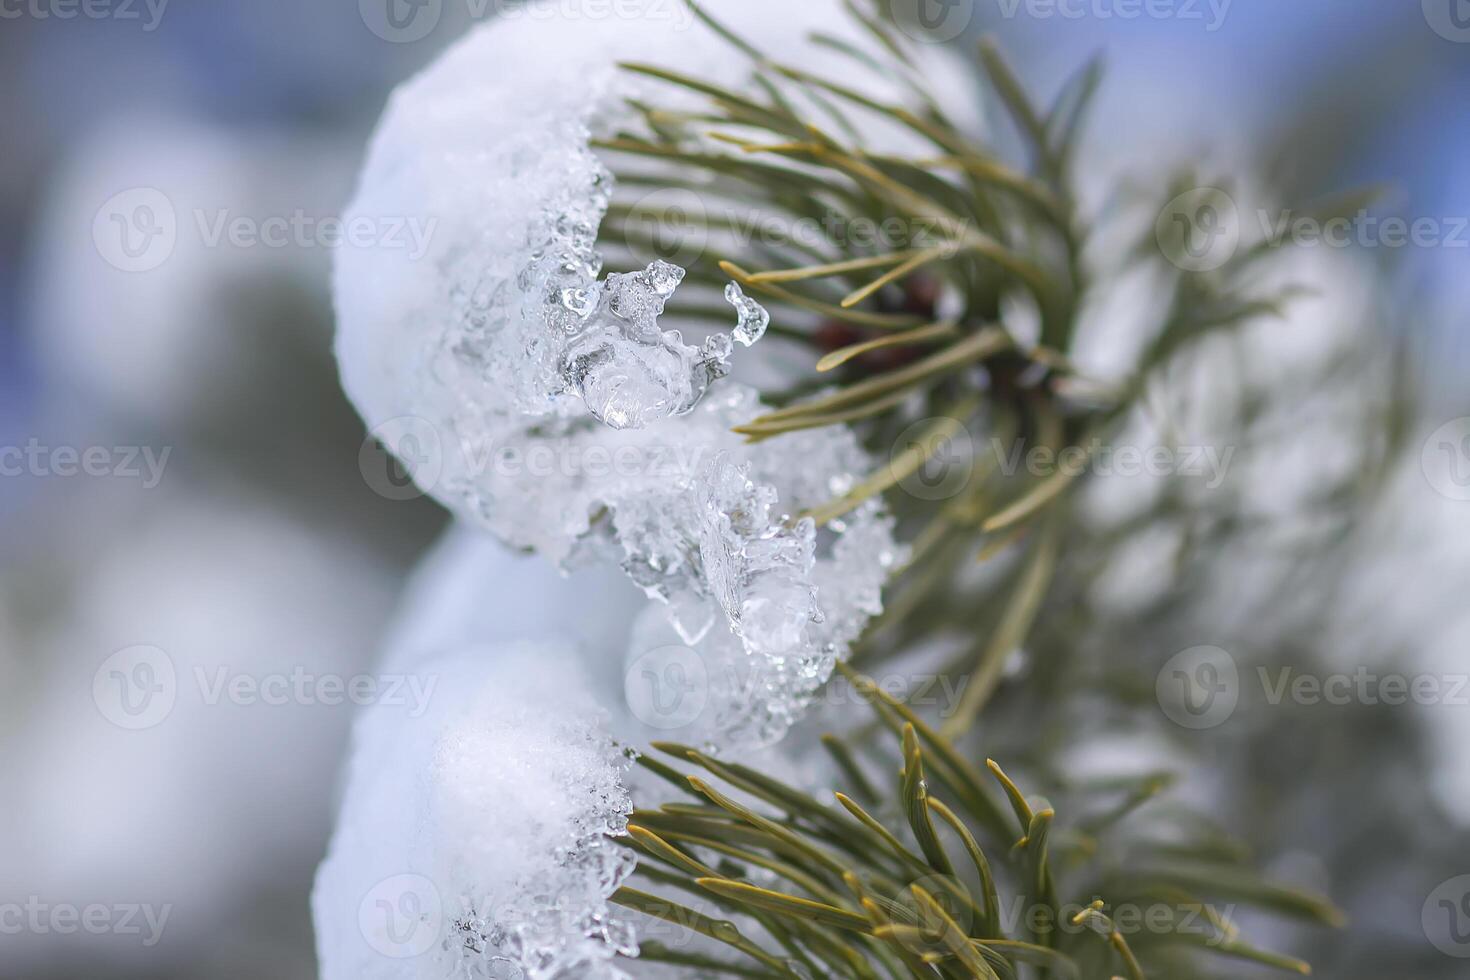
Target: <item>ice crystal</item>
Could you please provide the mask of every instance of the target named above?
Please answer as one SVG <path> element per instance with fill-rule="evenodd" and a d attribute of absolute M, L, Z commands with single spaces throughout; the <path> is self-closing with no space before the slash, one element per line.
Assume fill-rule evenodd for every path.
<path fill-rule="evenodd" d="M 419 253 L 351 241 L 338 252 L 334 287 L 343 385 L 372 430 L 410 466 L 415 482 L 463 521 L 565 569 L 618 568 L 650 599 L 631 624 L 597 631 L 596 651 L 625 650 L 625 679 L 667 674 L 691 700 L 667 702 L 681 731 L 628 703 L 609 706 L 639 738 L 649 725 L 712 750 L 775 741 L 798 716 L 879 607 L 882 584 L 900 556 L 884 506 L 875 500 L 820 528 L 801 514 L 848 490 L 876 465 L 844 426 L 748 444 L 731 430 L 764 411 L 757 392 L 726 377 L 733 354 L 766 334 L 771 316 L 733 282 L 725 292 L 735 325 L 689 342 L 666 322 L 686 271 L 669 261 L 606 275 L 597 239 L 616 188 L 590 140 L 642 125 L 630 102 L 653 85 L 616 67 L 641 58 L 738 88 L 750 84 L 747 55 L 658 0 L 628 0 L 615 19 L 567 14 L 486 23 L 395 94 L 373 140 L 348 220 L 415 220 L 435 231 Z M 634 950 L 632 935 L 608 912 L 606 898 L 626 871 L 621 852 L 604 846 L 626 811 L 620 770 L 583 686 L 595 667 L 536 659 L 530 671 L 566 693 L 531 692 L 519 667 L 507 675 L 492 664 L 514 612 L 473 620 L 470 644 L 443 623 L 508 587 L 468 548 L 447 556 L 449 583 L 422 616 L 436 638 L 399 665 L 458 650 L 434 666 L 449 700 L 423 721 L 368 713 L 361 724 L 341 824 L 314 898 L 324 976 L 614 976 L 613 952 Z M 365 954 L 357 903 L 382 880 L 409 870 L 442 890 L 445 930 L 425 956 L 405 959 Z M 858 47 L 873 42 L 835 0 L 749 0 L 721 11 L 733 29 L 777 51 L 820 29 Z M 876 119 L 867 141 L 875 152 L 919 152 L 912 132 Z M 849 73 L 845 53 L 803 47 L 803 65 Z M 577 619 L 597 597 L 578 596 Z"/>
<path fill-rule="evenodd" d="M 737 310 L 738 322 L 734 332 L 734 338 L 745 346 L 751 346 L 763 336 L 769 324 L 770 315 L 760 304 L 746 295 L 737 283 L 731 282 L 726 286 L 725 299 Z"/>
<path fill-rule="evenodd" d="M 561 308 L 552 319 L 572 335 L 562 358 L 561 374 L 568 387 L 580 394 L 591 414 L 614 429 L 643 428 L 660 419 L 689 412 L 708 389 L 710 382 L 727 374 L 730 345 L 714 337 L 701 350 L 685 345 L 678 331 L 663 331 L 657 321 L 667 301 L 684 277 L 684 269 L 660 260 L 638 273 L 610 275 L 600 287 L 563 286 Z M 735 336 L 748 346 L 753 340 L 742 334 L 748 317 L 769 316 L 756 305 L 756 313 L 742 308 Z M 595 292 L 598 302 L 584 315 L 579 315 Z M 565 301 L 569 293 L 577 299 L 573 305 Z"/>
<path fill-rule="evenodd" d="M 435 220 L 436 233 L 422 259 L 371 247 L 344 248 L 337 267 L 338 347 L 346 387 L 372 426 L 412 417 L 427 427 L 391 450 L 430 457 L 432 465 L 413 471 L 422 488 L 515 547 L 538 551 L 557 564 L 613 560 L 659 605 L 655 618 L 717 668 L 736 667 L 747 682 L 724 687 L 711 715 L 731 720 L 731 730 L 709 730 L 709 741 L 778 738 L 872 613 L 894 552 L 889 522 L 878 504 L 863 509 L 822 530 L 798 515 L 830 499 L 875 465 L 842 427 L 748 444 L 729 431 L 763 411 L 755 391 L 724 379 L 735 345 L 751 346 L 766 332 L 770 315 L 732 282 L 726 292 L 736 325 L 695 345 L 659 323 L 685 272 L 668 261 L 605 276 L 596 236 L 614 189 L 613 177 L 590 148 L 591 129 L 627 125 L 625 80 L 612 63 L 631 51 L 600 50 L 574 89 L 510 81 L 499 59 L 511 56 L 491 24 L 399 91 L 379 128 L 351 211 L 355 215 L 411 214 Z M 662 53 L 694 58 L 683 37 L 659 42 Z M 715 72 L 722 58 L 700 56 L 703 69 Z M 841 544 L 849 536 L 865 542 L 861 550 Z"/>

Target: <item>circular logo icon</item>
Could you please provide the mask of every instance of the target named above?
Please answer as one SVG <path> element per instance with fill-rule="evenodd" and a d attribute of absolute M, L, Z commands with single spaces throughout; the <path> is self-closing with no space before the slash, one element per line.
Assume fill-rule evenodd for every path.
<path fill-rule="evenodd" d="M 945 940 L 951 922 L 967 937 L 974 923 L 974 901 L 964 883 L 956 878 L 942 875 L 931 875 L 919 878 L 895 897 L 897 907 L 904 911 L 895 917 L 918 930 L 913 933 L 906 933 L 901 941 L 913 952 L 921 956 L 928 954 L 953 955 Z M 932 900 L 932 904 L 916 897 L 913 888 L 919 888 Z"/>
<path fill-rule="evenodd" d="M 642 196 L 630 206 L 623 225 L 625 244 L 637 255 L 651 250 L 656 257 L 687 268 L 705 255 L 709 242 L 708 210 L 702 196 L 688 188 L 660 188 Z"/>
<path fill-rule="evenodd" d="M 1233 657 L 1223 649 L 1211 646 L 1199 646 L 1181 652 L 1171 657 L 1158 674 L 1156 681 L 1156 697 L 1166 716 L 1181 727 L 1194 730 L 1211 729 L 1225 723 L 1233 714 L 1238 704 L 1240 693 L 1239 673 Z"/>
<path fill-rule="evenodd" d="M 102 715 L 115 725 L 128 730 L 141 730 L 151 728 L 163 722 L 173 710 L 177 697 L 177 675 L 171 658 L 162 650 L 154 646 L 138 645 L 119 650 L 104 660 L 94 675 L 92 689 L 94 701 Z"/>
<path fill-rule="evenodd" d="M 1444 882 L 1432 892 L 1422 908 L 1422 924 L 1426 936 L 1437 949 L 1449 956 L 1464 959 L 1470 959 L 1470 875 L 1462 875 Z"/>
<path fill-rule="evenodd" d="M 381 955 L 396 959 L 405 959 L 419 956 L 433 948 L 440 938 L 444 923 L 444 913 L 439 891 L 431 880 L 419 874 L 400 874 L 384 880 L 373 887 L 360 902 L 358 917 L 360 929 L 369 946 Z"/>
<path fill-rule="evenodd" d="M 630 664 L 625 674 L 625 698 L 631 713 L 646 725 L 662 731 L 686 728 L 698 720 L 705 708 L 709 697 L 709 676 L 704 660 L 696 651 L 687 646 L 667 645 L 644 653 Z"/>
<path fill-rule="evenodd" d="M 359 0 L 359 9 L 362 20 L 371 32 L 380 38 L 391 43 L 412 43 L 427 37 L 438 24 L 442 15 L 442 0 Z"/>
<path fill-rule="evenodd" d="M 963 491 L 971 479 L 975 463 L 974 445 L 965 426 L 947 418 L 931 418 L 921 420 L 906 428 L 896 441 L 890 454 L 890 465 L 895 465 L 902 454 L 928 451 L 923 465 L 899 479 L 899 487 L 918 499 L 930 501 L 949 499 Z M 943 425 L 949 430 L 937 437 L 934 430 Z"/>
<path fill-rule="evenodd" d="M 443 472 L 443 447 L 437 428 L 427 420 L 412 416 L 403 416 L 374 427 L 365 438 L 359 453 L 359 467 L 365 481 L 374 492 L 388 500 L 401 501 L 415 499 L 434 490 Z"/>
<path fill-rule="evenodd" d="M 1435 33 L 1448 40 L 1458 43 L 1470 43 L 1470 0 L 1422 0 L 1422 7 L 1426 20 Z"/>
<path fill-rule="evenodd" d="M 174 206 L 166 195 L 154 188 L 135 188 L 113 195 L 94 216 L 93 233 L 94 244 L 104 261 L 120 271 L 132 273 L 148 272 L 162 266 L 172 255 L 177 243 L 177 216 Z"/>
<path fill-rule="evenodd" d="M 1234 256 L 1240 244 L 1241 232 L 1239 212 L 1234 200 L 1222 190 L 1207 187 L 1194 189 L 1174 197 L 1161 212 L 1155 225 L 1156 239 L 1163 256 L 1178 268 L 1191 272 L 1205 272 L 1221 268 Z"/>
<path fill-rule="evenodd" d="M 1426 441 L 1421 454 L 1422 469 L 1431 487 L 1447 498 L 1460 501 L 1470 501 L 1470 417 L 1462 417 L 1440 427 Z"/>
<path fill-rule="evenodd" d="M 976 16 L 975 0 L 884 0 L 891 19 L 905 35 L 920 43 L 943 43 L 955 40 L 970 27 Z"/>

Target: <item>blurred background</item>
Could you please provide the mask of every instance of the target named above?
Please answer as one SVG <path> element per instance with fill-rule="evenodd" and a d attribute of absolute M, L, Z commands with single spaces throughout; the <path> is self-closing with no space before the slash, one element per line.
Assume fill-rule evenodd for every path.
<path fill-rule="evenodd" d="M 366 675 L 405 575 L 445 522 L 437 506 L 376 491 L 385 463 L 340 392 L 331 355 L 331 222 L 345 204 L 375 120 L 391 89 L 473 25 L 498 14 L 492 0 L 430 0 L 405 29 L 384 18 L 386 0 L 310 4 L 291 0 L 0 0 L 0 624 L 0 976 L 311 977 L 315 971 L 307 893 L 326 839 L 353 704 L 320 697 L 270 698 L 263 680 Z M 1436 221 L 1438 242 L 1363 246 L 1384 282 L 1382 328 L 1407 336 L 1421 410 L 1384 513 L 1365 518 L 1353 550 L 1365 572 L 1343 590 L 1351 630 L 1386 634 L 1421 670 L 1470 671 L 1470 426 L 1453 427 L 1470 412 L 1470 5 L 1462 1 L 1216 0 L 1146 6 L 1162 13 L 1122 16 L 1129 3 L 987 0 L 968 5 L 958 44 L 992 31 L 1031 86 L 1050 97 L 1085 59 L 1101 52 L 1108 69 L 1084 156 L 1116 168 L 1193 155 L 1222 172 L 1246 166 L 1287 200 L 1307 200 L 1367 183 L 1387 185 L 1382 213 Z M 1345 934 L 1288 941 L 1326 976 L 1463 976 L 1470 943 L 1470 902 L 1449 941 L 1425 936 L 1424 906 L 1440 883 L 1470 872 L 1470 706 L 1362 706 L 1278 715 L 1272 726 L 1252 728 L 1222 761 L 1220 819 L 1260 846 L 1265 862 L 1329 889 L 1353 917 Z M 110 687 L 120 677 L 167 686 L 167 716 L 140 715 Z M 237 677 L 262 688 L 256 697 L 209 697 Z M 1451 454 L 1438 471 L 1417 450 L 1434 442 Z"/>

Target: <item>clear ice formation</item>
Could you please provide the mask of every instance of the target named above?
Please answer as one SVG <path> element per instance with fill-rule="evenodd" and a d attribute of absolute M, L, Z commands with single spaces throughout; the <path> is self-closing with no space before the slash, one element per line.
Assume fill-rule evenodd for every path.
<path fill-rule="evenodd" d="M 547 322 L 565 333 L 569 341 L 560 358 L 560 373 L 568 389 L 580 395 L 592 415 L 614 429 L 643 428 L 663 418 L 688 413 L 703 395 L 711 382 L 728 374 L 731 343 L 725 335 L 713 335 L 698 349 L 685 345 L 679 332 L 661 330 L 657 322 L 666 302 L 686 274 L 680 267 L 658 259 L 642 272 L 610 275 L 601 284 L 562 286 L 547 314 Z M 735 336 L 748 346 L 747 320 L 769 316 L 754 303 L 757 313 L 741 308 Z"/>
<path fill-rule="evenodd" d="M 647 93 L 615 63 L 642 58 L 736 84 L 749 73 L 746 57 L 718 38 L 657 20 L 666 5 L 649 1 L 645 19 L 522 18 L 481 27 L 396 92 L 374 138 L 347 221 L 416 218 L 432 231 L 422 255 L 379 241 L 347 243 L 337 254 L 334 289 L 338 318 L 337 353 L 345 388 L 367 423 L 409 466 L 417 483 L 464 520 L 566 569 L 590 563 L 614 563 L 652 599 L 631 632 L 628 659 L 671 644 L 690 651 L 708 675 L 708 705 L 680 738 L 717 750 L 779 739 L 880 607 L 881 586 L 901 556 L 884 505 L 874 500 L 820 529 L 800 514 L 847 491 L 876 465 L 845 426 L 795 433 L 750 445 L 730 430 L 764 411 L 756 390 L 725 377 L 735 346 L 750 347 L 767 331 L 770 315 L 733 283 L 725 292 L 736 326 L 694 345 L 660 323 L 685 271 L 669 262 L 604 277 L 597 240 L 615 185 L 589 140 L 639 125 L 625 99 Z M 617 875 L 604 867 L 559 905 L 569 916 L 511 903 L 516 915 L 486 918 L 476 905 L 456 951 L 365 972 L 352 957 L 353 934 L 321 937 L 322 977 L 493 976 L 506 956 L 534 977 L 607 975 L 586 964 L 625 945 L 625 936 L 603 929 L 606 887 Z M 357 773 L 392 756 L 403 780 L 432 758 L 434 792 L 475 794 L 482 778 L 490 782 L 533 762 L 534 745 L 488 736 L 458 741 L 446 768 L 443 742 L 374 743 L 366 722 L 355 747 L 353 776 L 380 788 L 348 800 L 316 897 L 318 926 L 365 881 L 335 882 L 338 853 L 373 852 L 356 823 L 402 806 L 387 781 Z M 527 839 L 497 819 L 482 827 L 449 815 L 488 812 L 516 794 L 507 786 L 445 807 L 429 826 L 410 822 L 376 829 L 384 841 L 433 835 L 438 855 L 492 843 L 499 832 L 521 854 Z M 733 28 L 774 41 L 843 23 L 836 0 L 798 5 L 752 0 L 728 10 Z M 468 856 L 454 888 L 509 881 L 555 880 L 572 846 L 513 869 Z M 567 784 L 597 814 L 616 793 L 611 780 Z M 540 711 L 577 724 L 575 704 L 545 701 Z M 532 733 L 551 722 L 531 716 L 522 721 Z M 345 855 L 336 874 L 358 875 Z M 579 746 L 584 732 L 559 734 Z M 406 425 L 414 440 L 393 441 Z"/>
<path fill-rule="evenodd" d="M 574 88 L 522 86 L 510 96 L 503 81 L 505 50 L 492 24 L 476 32 L 396 94 L 375 137 L 349 216 L 414 215 L 435 229 L 423 257 L 379 245 L 343 248 L 336 264 L 337 348 L 345 387 L 371 427 L 411 417 L 429 428 L 403 449 L 405 458 L 431 444 L 434 466 L 413 469 L 422 489 L 516 548 L 536 551 L 563 567 L 589 561 L 615 560 L 659 606 L 678 641 L 697 651 L 738 649 L 745 681 L 724 688 L 738 702 L 715 707 L 733 728 L 707 732 L 709 745 L 778 739 L 879 605 L 880 586 L 898 557 L 884 508 L 874 502 L 819 530 L 798 515 L 839 495 L 876 466 L 844 426 L 788 435 L 751 445 L 730 431 L 764 411 L 756 392 L 725 377 L 734 347 L 755 344 L 767 330 L 770 314 L 732 282 L 725 292 L 736 326 L 695 346 L 659 322 L 685 271 L 667 261 L 604 277 L 597 236 L 614 190 L 614 178 L 590 147 L 593 131 L 632 125 L 623 101 L 627 79 L 608 58 Z"/>
<path fill-rule="evenodd" d="M 738 322 L 734 332 L 734 339 L 748 347 L 760 340 L 769 325 L 770 315 L 759 303 L 746 296 L 738 283 L 730 282 L 725 289 L 725 299 L 737 310 Z"/>

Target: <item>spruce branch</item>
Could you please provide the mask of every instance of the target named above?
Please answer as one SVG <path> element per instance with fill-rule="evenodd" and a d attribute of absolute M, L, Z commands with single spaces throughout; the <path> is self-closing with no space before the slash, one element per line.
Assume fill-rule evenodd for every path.
<path fill-rule="evenodd" d="M 1096 281 L 1082 254 L 1093 230 L 1078 208 L 1073 179 L 1088 108 L 1102 81 L 1101 63 L 1086 64 L 1043 110 L 991 40 L 978 46 L 976 70 L 1021 137 L 1022 159 L 1009 159 L 950 120 L 922 78 L 922 62 L 878 4 L 847 3 L 877 52 L 820 34 L 810 40 L 850 61 L 852 77 L 834 78 L 774 59 L 689 0 L 696 16 L 749 59 L 749 85 L 736 90 L 641 62 L 624 70 L 704 103 L 696 112 L 634 103 L 646 127 L 596 144 L 627 164 L 624 186 L 682 188 L 730 209 L 692 215 L 701 253 L 689 264 L 691 280 L 710 285 L 730 278 L 772 307 L 771 331 L 810 357 L 811 375 L 768 397 L 775 407 L 734 430 L 752 442 L 837 425 L 852 426 L 886 463 L 807 515 L 825 525 L 878 495 L 887 498 L 913 545 L 851 661 L 867 669 L 907 654 L 944 627 L 971 637 L 951 672 L 969 679 L 954 713 L 936 722 L 845 663 L 837 669 L 871 707 L 873 723 L 822 740 L 844 784 L 829 804 L 732 761 L 668 742 L 653 747 L 697 776 L 648 755 L 639 763 L 694 800 L 635 811 L 628 844 L 644 855 L 638 874 L 697 896 L 743 926 L 698 919 L 697 931 L 745 957 L 743 962 L 653 948 L 653 957 L 738 976 L 1053 977 L 1201 976 L 1201 958 L 1241 959 L 1304 974 L 1305 963 L 1248 946 L 1213 902 L 1223 900 L 1330 927 L 1342 916 L 1327 900 L 1270 884 L 1251 869 L 1245 848 L 1166 800 L 1172 773 L 1098 785 L 1055 769 L 1052 758 L 1076 697 L 1137 703 L 1129 680 L 1082 661 L 1082 618 L 1068 604 L 1094 584 L 1106 557 L 1126 536 L 1167 521 L 1187 527 L 1178 565 L 1244 525 L 1225 505 L 1198 507 L 1173 486 L 1131 520 L 1103 530 L 1082 526 L 1075 508 L 1089 465 L 1035 475 L 1000 462 L 1038 447 L 1090 461 L 1134 419 L 1156 410 L 1149 397 L 1214 345 L 1233 345 L 1246 326 L 1284 314 L 1307 294 L 1297 286 L 1263 285 L 1273 247 L 1252 242 L 1219 269 L 1199 273 L 1164 263 L 1151 227 L 1119 268 L 1157 271 L 1169 303 L 1122 383 L 1099 383 L 1073 365 L 1081 309 Z M 959 431 L 982 431 L 993 440 L 962 491 L 942 501 L 917 500 L 895 491 Z M 1341 513 L 1371 491 L 1404 431 L 1400 413 L 1371 422 L 1362 467 L 1322 490 L 1323 509 Z M 601 235 L 642 261 L 682 250 L 634 209 L 613 203 Z M 1016 764 L 1071 807 L 1040 805 L 981 751 L 1001 732 Z M 909 155 L 871 152 L 862 139 L 865 119 L 900 127 L 929 148 Z M 744 233 L 764 219 L 821 224 L 821 242 L 753 242 Z M 1036 692 L 1011 711 L 1009 666 L 1021 649 L 1039 666 Z M 1158 933 L 1128 934 L 1109 911 L 1122 906 L 1161 911 L 1170 921 Z M 893 240 L 864 243 L 831 232 L 861 222 L 907 229 Z M 908 105 L 870 96 L 852 82 L 864 74 L 901 83 Z M 1255 435 L 1249 379 L 1234 393 L 1242 441 Z M 897 764 L 898 784 L 885 787 L 864 770 L 873 754 Z M 696 321 L 721 314 L 677 294 L 668 313 Z M 1040 323 L 1031 340 L 1006 311 L 1021 298 Z M 1046 727 L 1005 733 L 1048 698 Z M 976 561 L 1003 564 L 1006 571 L 976 585 L 966 573 Z M 1201 181 L 1184 173 L 1158 195 L 1160 205 Z M 899 433 L 926 419 L 920 434 L 890 453 Z M 649 911 L 648 895 L 633 891 L 619 901 Z M 1007 914 L 1016 901 L 1033 914 L 1020 924 Z M 1352 197 L 1324 204 L 1326 211 L 1356 206 Z M 634 166 L 678 167 L 674 176 Z"/>

